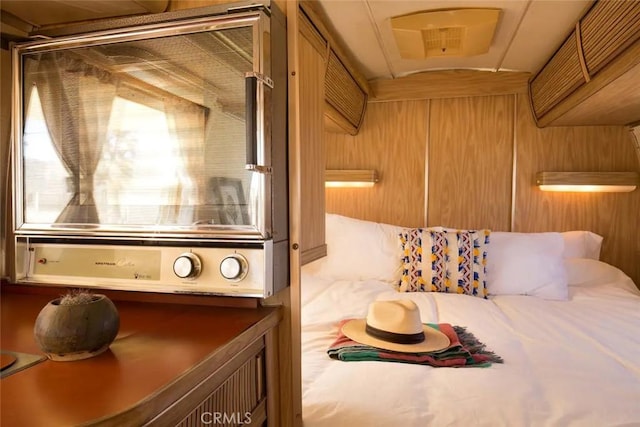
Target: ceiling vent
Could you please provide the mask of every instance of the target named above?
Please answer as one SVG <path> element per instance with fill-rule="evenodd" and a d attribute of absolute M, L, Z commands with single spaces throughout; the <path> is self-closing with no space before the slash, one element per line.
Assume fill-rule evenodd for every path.
<path fill-rule="evenodd" d="M 393 33 L 402 58 L 409 59 L 423 59 L 431 57 L 465 57 L 477 55 L 488 52 L 492 41 L 500 14 L 500 9 L 444 9 L 431 11 L 419 12 L 391 18 Z"/>

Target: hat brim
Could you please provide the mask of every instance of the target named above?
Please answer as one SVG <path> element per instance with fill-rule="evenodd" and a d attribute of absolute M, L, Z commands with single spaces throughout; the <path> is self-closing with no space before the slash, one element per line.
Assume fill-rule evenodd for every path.
<path fill-rule="evenodd" d="M 442 350 L 450 346 L 450 339 L 443 333 L 427 325 L 422 324 L 425 337 L 423 342 L 415 344 L 401 344 L 385 341 L 381 339 L 370 336 L 365 330 L 366 324 L 366 319 L 354 319 L 345 323 L 342 327 L 342 333 L 353 341 L 381 349 L 385 350 L 408 353 L 432 352 Z"/>

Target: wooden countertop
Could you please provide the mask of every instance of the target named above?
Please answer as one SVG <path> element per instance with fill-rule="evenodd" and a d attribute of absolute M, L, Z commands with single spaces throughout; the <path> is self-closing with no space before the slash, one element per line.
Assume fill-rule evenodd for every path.
<path fill-rule="evenodd" d="M 116 339 L 105 353 L 85 360 L 61 362 L 47 360 L 8 376 L 0 380 L 0 423 L 3 427 L 24 426 L 64 426 L 97 423 L 107 425 L 140 425 L 151 419 L 210 374 L 231 357 L 277 324 L 279 315 L 278 308 L 233 308 L 132 301 L 114 301 L 120 315 L 120 328 Z M 1 300 L 1 325 L 0 346 L 1 350 L 35 354 L 42 354 L 33 337 L 33 326 L 38 313 L 52 297 L 47 295 L 7 293 L 3 290 Z"/>

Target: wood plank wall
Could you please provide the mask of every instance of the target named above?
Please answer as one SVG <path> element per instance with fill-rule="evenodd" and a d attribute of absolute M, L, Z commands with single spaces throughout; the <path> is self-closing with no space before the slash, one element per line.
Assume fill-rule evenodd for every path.
<path fill-rule="evenodd" d="M 367 107 L 367 111 L 361 131 L 356 136 L 340 133 L 325 133 L 325 140 L 327 147 L 327 169 L 377 169 L 380 182 L 372 188 L 362 188 L 326 189 L 326 212 L 339 212 L 345 215 L 380 222 L 387 222 L 416 227 L 425 223 L 425 195 L 424 191 L 428 117 L 428 103 L 421 101 L 395 102 L 371 104 Z"/>
<path fill-rule="evenodd" d="M 432 100 L 428 156 L 429 160 L 427 220 L 427 225 L 443 225 L 459 228 L 489 228 L 497 230 L 508 230 L 510 226 L 510 210 L 505 208 L 511 204 L 511 166 L 513 159 L 513 117 L 514 105 L 513 96 L 484 96 L 478 97 L 441 99 Z"/>
<path fill-rule="evenodd" d="M 417 99 L 379 102 L 370 101 L 360 134 L 354 136 L 325 132 L 328 169 L 377 169 L 381 180 L 373 189 L 326 189 L 326 211 L 362 219 L 408 226 L 441 225 L 465 228 L 489 227 L 494 230 L 530 232 L 546 231 L 589 230 L 604 236 L 601 259 L 621 268 L 640 285 L 640 190 L 622 194 L 602 193 L 548 193 L 540 191 L 534 184 L 535 173 L 541 171 L 632 171 L 640 169 L 628 130 L 622 126 L 559 127 L 540 129 L 535 126 L 524 87 L 517 87 L 512 94 L 487 96 L 459 96 L 448 98 L 440 92 L 438 99 Z"/>

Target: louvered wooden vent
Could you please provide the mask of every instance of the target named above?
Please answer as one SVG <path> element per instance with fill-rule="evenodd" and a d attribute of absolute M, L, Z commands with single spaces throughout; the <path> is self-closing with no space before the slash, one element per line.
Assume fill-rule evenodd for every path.
<path fill-rule="evenodd" d="M 316 2 L 302 0 L 299 4 L 301 9 L 299 24 L 299 29 L 305 38 L 316 50 L 325 62 L 324 87 L 324 116 L 325 130 L 356 135 L 358 132 L 364 116 L 369 90 L 368 84 L 349 60 L 347 56 L 325 26 L 317 10 Z"/>
<path fill-rule="evenodd" d="M 594 75 L 616 56 L 640 37 L 640 1 L 600 1 L 581 22 L 582 44 L 586 65 L 590 75 Z"/>
<path fill-rule="evenodd" d="M 343 116 L 354 129 L 352 133 L 356 133 L 361 123 L 366 105 L 366 94 L 360 87 L 334 52 L 330 51 L 325 79 L 325 96 L 327 103 Z"/>
<path fill-rule="evenodd" d="M 577 47 L 575 30 L 557 52 L 531 83 L 531 92 L 536 95 L 532 96 L 533 106 L 536 116 L 540 117 L 547 112 L 561 100 L 578 87 L 584 82 L 584 78 L 580 64 Z M 557 77 L 562 75 L 562 79 Z"/>
<path fill-rule="evenodd" d="M 241 366 L 223 383 L 197 407 L 180 422 L 176 427 L 198 427 L 208 424 L 213 425 L 240 426 L 255 423 L 259 420 L 252 419 L 253 412 L 265 395 L 263 368 L 261 363 L 263 358 L 259 356 L 251 358 Z"/>
<path fill-rule="evenodd" d="M 640 1 L 598 0 L 576 26 L 575 30 L 542 69 L 530 82 L 530 93 L 533 112 L 540 125 L 549 123 L 544 117 L 571 94 L 594 78 L 622 53 L 640 40 Z M 628 63 L 627 68 L 633 65 Z"/>

